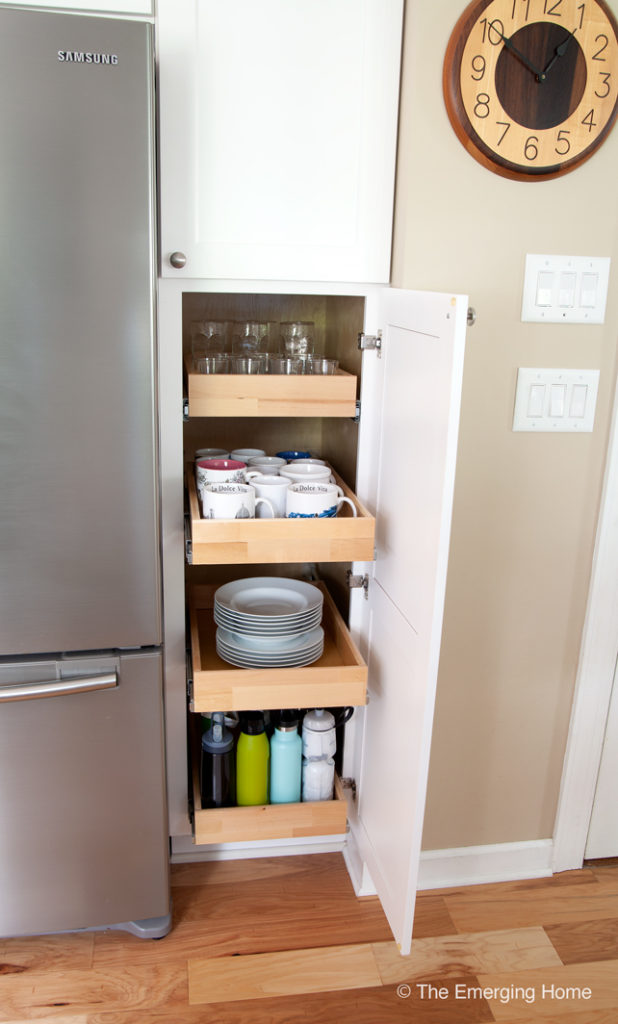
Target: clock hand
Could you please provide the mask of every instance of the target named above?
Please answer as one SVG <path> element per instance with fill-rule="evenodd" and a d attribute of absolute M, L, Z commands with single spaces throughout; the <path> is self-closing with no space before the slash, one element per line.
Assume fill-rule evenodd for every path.
<path fill-rule="evenodd" d="M 575 32 L 577 31 L 577 26 L 560 45 L 556 49 L 554 55 L 542 73 L 544 78 L 545 77 L 558 58 L 564 56 L 571 41 L 574 37 Z"/>
<path fill-rule="evenodd" d="M 539 82 L 543 81 L 546 73 L 539 71 L 530 61 L 527 57 L 516 48 L 510 39 L 504 36 L 496 26 L 495 22 L 491 22 L 489 27 L 494 29 L 503 41 L 505 47 L 511 51 L 536 77 Z"/>

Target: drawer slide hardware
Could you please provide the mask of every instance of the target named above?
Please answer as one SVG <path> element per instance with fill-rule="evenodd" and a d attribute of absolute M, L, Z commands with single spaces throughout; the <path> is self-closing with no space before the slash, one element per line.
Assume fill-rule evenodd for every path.
<path fill-rule="evenodd" d="M 359 331 L 358 338 L 358 349 L 362 351 L 369 350 L 376 350 L 379 358 L 381 356 L 382 340 L 382 331 L 378 330 L 376 335 L 369 335 Z"/>
<path fill-rule="evenodd" d="M 362 575 L 358 574 L 353 574 L 351 570 L 347 570 L 346 576 L 349 589 L 363 589 L 366 600 L 368 596 L 369 578 L 367 574 Z"/>

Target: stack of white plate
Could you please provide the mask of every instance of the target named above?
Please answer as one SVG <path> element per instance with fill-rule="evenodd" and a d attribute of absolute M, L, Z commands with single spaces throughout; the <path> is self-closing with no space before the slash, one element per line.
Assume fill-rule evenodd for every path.
<path fill-rule="evenodd" d="M 278 577 L 256 577 L 227 583 L 216 591 L 214 601 L 214 618 L 217 625 L 216 647 L 218 655 L 224 660 L 239 667 L 287 667 L 307 665 L 319 658 L 323 652 L 324 634 L 320 625 L 323 605 L 323 594 L 317 587 L 297 580 Z"/>

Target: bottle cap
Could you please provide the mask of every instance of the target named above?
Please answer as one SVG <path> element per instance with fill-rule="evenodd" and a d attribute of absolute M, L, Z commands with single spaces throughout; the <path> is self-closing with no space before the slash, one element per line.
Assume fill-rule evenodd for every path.
<path fill-rule="evenodd" d="M 201 742 L 202 750 L 208 753 L 225 753 L 231 750 L 234 745 L 234 738 L 232 734 L 224 725 L 224 713 L 214 713 L 211 717 L 211 724 L 209 728 L 202 736 Z"/>
<path fill-rule="evenodd" d="M 299 712 L 289 709 L 283 709 L 278 712 L 275 728 L 279 731 L 288 732 L 297 731 L 300 718 Z"/>
<path fill-rule="evenodd" d="M 335 720 L 333 715 L 329 712 L 322 709 L 317 709 L 307 712 L 303 719 L 303 728 L 311 729 L 312 731 L 321 732 L 331 730 L 335 725 Z"/>
<path fill-rule="evenodd" d="M 257 735 L 265 731 L 264 714 L 260 711 L 250 711 L 241 716 L 241 731 L 249 735 Z"/>

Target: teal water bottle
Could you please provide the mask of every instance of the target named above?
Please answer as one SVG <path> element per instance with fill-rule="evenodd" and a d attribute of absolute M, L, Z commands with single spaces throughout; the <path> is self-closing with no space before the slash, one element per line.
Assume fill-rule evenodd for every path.
<path fill-rule="evenodd" d="M 276 721 L 270 744 L 270 799 L 273 804 L 293 803 L 300 802 L 302 767 L 302 740 L 298 732 L 299 718 L 295 712 L 281 711 Z"/>
<path fill-rule="evenodd" d="M 242 806 L 254 806 L 268 803 L 269 758 L 270 749 L 266 732 L 263 712 L 253 711 L 241 715 L 241 729 L 238 740 L 236 756 L 236 783 L 237 805 Z"/>

